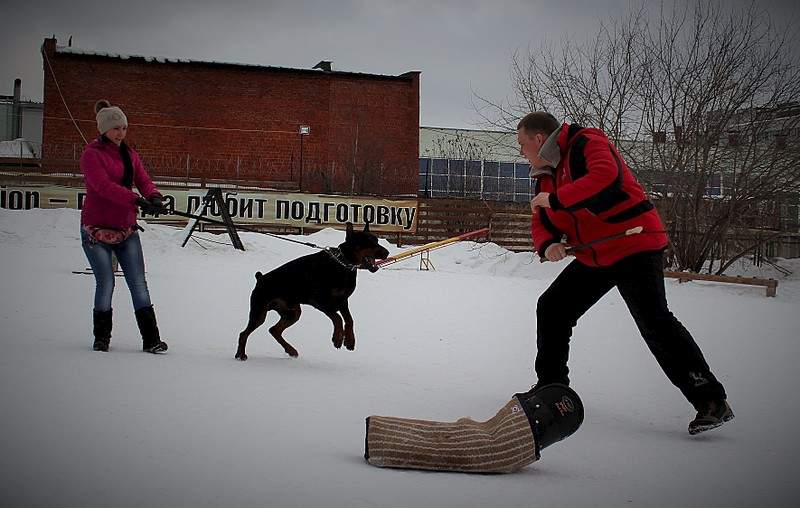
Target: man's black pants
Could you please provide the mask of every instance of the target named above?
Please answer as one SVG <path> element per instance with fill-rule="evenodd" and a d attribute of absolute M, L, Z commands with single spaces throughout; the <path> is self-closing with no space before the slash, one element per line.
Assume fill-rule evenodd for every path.
<path fill-rule="evenodd" d="M 727 398 L 724 389 L 712 373 L 693 337 L 669 310 L 665 295 L 662 253 L 657 251 L 631 255 L 608 267 L 589 267 L 574 259 L 539 298 L 537 308 L 537 354 L 535 366 L 539 384 L 556 383 L 569 384 L 567 361 L 572 330 L 580 317 L 613 287 L 617 287 L 650 350 L 670 380 L 696 408 L 704 401 Z"/>

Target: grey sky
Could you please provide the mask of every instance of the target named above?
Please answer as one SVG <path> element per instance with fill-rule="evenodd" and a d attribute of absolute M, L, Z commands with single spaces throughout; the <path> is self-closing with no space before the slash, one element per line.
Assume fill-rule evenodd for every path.
<path fill-rule="evenodd" d="M 39 51 L 43 39 L 55 34 L 62 45 L 72 35 L 74 47 L 93 51 L 307 68 L 322 60 L 332 60 L 335 70 L 397 75 L 410 70 L 421 70 L 421 125 L 474 128 L 479 119 L 471 106 L 472 90 L 497 100 L 510 94 L 509 69 L 512 52 L 538 46 L 544 38 L 558 41 L 565 32 L 579 38 L 595 32 L 599 19 L 622 14 L 632 3 L 628 0 L 539 0 L 455 1 L 317 0 L 273 1 L 233 0 L 226 2 L 195 0 L 116 2 L 90 0 L 10 2 L 2 0 L 3 22 L 0 31 L 0 94 L 11 95 L 14 77 L 23 79 L 23 96 L 32 100 L 42 100 L 42 61 Z M 800 12 L 794 1 L 762 1 L 757 3 L 781 21 Z"/>

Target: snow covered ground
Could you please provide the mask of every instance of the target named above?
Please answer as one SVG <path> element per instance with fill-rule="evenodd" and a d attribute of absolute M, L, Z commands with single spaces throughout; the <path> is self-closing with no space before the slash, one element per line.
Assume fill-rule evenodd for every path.
<path fill-rule="evenodd" d="M 204 241 L 181 248 L 177 229 L 152 224 L 143 235 L 149 285 L 168 353 L 159 357 L 141 353 L 129 295 L 123 279 L 118 279 L 111 353 L 91 352 L 92 276 L 71 274 L 88 266 L 78 241 L 78 211 L 66 210 L 0 211 L 0 500 L 3 507 L 365 507 L 574 507 L 597 506 L 688 507 L 791 506 L 798 493 L 795 466 L 800 441 L 792 429 L 800 414 L 798 397 L 800 348 L 800 262 L 782 262 L 795 273 L 780 280 L 776 298 L 766 298 L 762 287 L 666 281 L 671 308 L 698 340 L 714 372 L 725 383 L 736 418 L 720 429 L 691 438 L 685 428 L 694 411 L 667 380 L 644 345 L 618 293 L 610 293 L 583 318 L 575 332 L 571 354 L 572 384 L 587 406 L 584 426 L 573 436 L 544 450 L 542 459 L 515 475 L 472 475 L 379 469 L 363 461 L 364 417 L 374 414 L 452 421 L 466 415 L 483 421 L 533 382 L 535 300 L 565 264 L 540 263 L 530 255 L 467 242 L 431 253 L 435 271 L 417 271 L 417 257 L 373 273 L 361 272 L 350 306 L 355 317 L 357 346 L 354 352 L 332 348 L 330 320 L 310 306 L 284 336 L 300 351 L 299 359 L 289 359 L 266 331 L 276 314 L 250 338 L 247 363 L 233 360 L 237 335 L 245 324 L 254 271 L 266 271 L 311 249 L 254 233 L 242 233 L 247 252 Z M 342 242 L 343 232 L 326 230 L 305 239 L 325 246 Z M 735 268 L 750 275 L 776 276 L 741 264 Z"/>

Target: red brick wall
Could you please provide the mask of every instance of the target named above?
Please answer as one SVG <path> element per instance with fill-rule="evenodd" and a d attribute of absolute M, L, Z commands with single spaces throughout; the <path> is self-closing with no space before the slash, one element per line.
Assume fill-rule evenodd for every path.
<path fill-rule="evenodd" d="M 418 166 L 419 106 L 419 74 L 414 72 L 394 77 L 223 64 L 149 62 L 142 58 L 119 58 L 56 52 L 54 39 L 44 40 L 44 159 L 60 159 L 64 167 L 74 151 L 79 155 L 83 142 L 71 121 L 56 87 L 54 73 L 68 106 L 88 141 L 97 136 L 93 106 L 101 97 L 122 108 L 129 120 L 128 143 L 140 152 L 149 170 L 156 175 L 186 177 L 188 164 L 190 177 L 236 178 L 248 180 L 300 183 L 300 124 L 310 125 L 312 134 L 303 138 L 303 167 L 302 186 L 304 191 L 387 195 L 416 194 Z"/>

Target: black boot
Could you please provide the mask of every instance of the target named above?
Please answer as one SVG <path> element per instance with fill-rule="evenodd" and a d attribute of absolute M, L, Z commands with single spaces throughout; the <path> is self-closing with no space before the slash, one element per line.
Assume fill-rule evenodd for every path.
<path fill-rule="evenodd" d="M 161 341 L 153 306 L 151 306 L 141 308 L 135 311 L 136 320 L 142 337 L 143 345 L 143 351 L 153 353 L 167 352 L 168 346 L 165 342 Z"/>
<path fill-rule="evenodd" d="M 93 350 L 98 351 L 107 352 L 109 349 L 112 326 L 112 310 L 110 309 L 107 311 L 93 311 L 93 333 L 94 337 Z"/>

